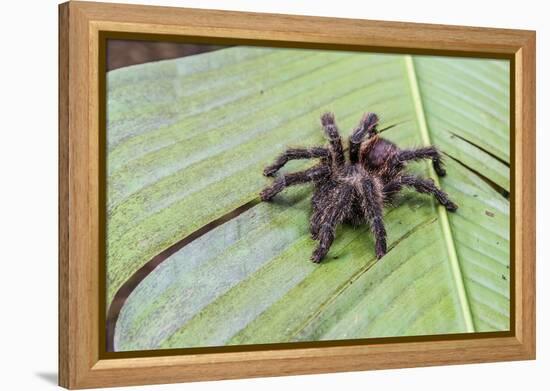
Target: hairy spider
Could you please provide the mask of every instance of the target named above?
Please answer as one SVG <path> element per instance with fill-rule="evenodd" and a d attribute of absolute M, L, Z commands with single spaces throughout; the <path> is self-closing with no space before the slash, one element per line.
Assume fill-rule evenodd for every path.
<path fill-rule="evenodd" d="M 441 154 L 434 146 L 411 149 L 401 149 L 391 142 L 379 136 L 377 128 L 379 118 L 373 113 L 366 113 L 349 138 L 349 162 L 345 156 L 341 138 L 332 113 L 325 113 L 321 118 L 321 123 L 329 142 L 328 147 L 295 148 L 288 149 L 275 160 L 274 164 L 265 168 L 264 175 L 272 176 L 290 160 L 319 158 L 321 163 L 306 170 L 277 177 L 272 185 L 261 191 L 260 196 L 263 201 L 269 201 L 286 187 L 310 182 L 314 182 L 314 193 L 312 199 L 313 212 L 310 221 L 310 231 L 313 239 L 318 240 L 319 244 L 311 256 L 313 262 L 318 263 L 325 257 L 334 239 L 336 226 L 344 222 L 350 223 L 356 226 L 365 223 L 370 224 L 375 237 L 375 251 L 378 259 L 386 254 L 386 234 L 382 214 L 383 205 L 391 202 L 395 195 L 405 187 L 410 187 L 421 193 L 433 194 L 437 201 L 450 211 L 456 211 L 457 205 L 450 200 L 445 192 L 435 186 L 434 181 L 407 173 L 405 169 L 407 162 L 431 158 L 436 173 L 440 176 L 447 174 L 443 168 Z"/>

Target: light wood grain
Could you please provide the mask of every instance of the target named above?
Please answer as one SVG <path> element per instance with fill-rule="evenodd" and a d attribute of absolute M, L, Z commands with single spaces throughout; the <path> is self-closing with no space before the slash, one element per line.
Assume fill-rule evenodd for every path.
<path fill-rule="evenodd" d="M 165 383 L 188 381 L 437 365 L 527 359 L 535 358 L 535 32 L 528 31 L 278 15 L 95 3 L 71 2 L 60 5 L 60 28 L 59 219 L 59 338 L 59 383 L 66 388 L 78 388 Z M 515 136 L 515 179 L 514 183 L 515 219 L 514 233 L 515 237 L 515 336 L 426 342 L 405 342 L 342 347 L 310 348 L 138 358 L 101 359 L 99 345 L 99 183 L 99 129 L 98 60 L 99 32 L 107 30 L 171 35 L 263 40 L 279 44 L 333 44 L 365 50 L 403 52 L 407 51 L 512 58 L 515 62 L 514 120 Z"/>
<path fill-rule="evenodd" d="M 70 339 L 69 322 L 69 249 L 69 162 L 68 154 L 69 150 L 68 134 L 69 128 L 69 77 L 68 73 L 69 69 L 68 30 L 69 25 L 68 14 L 69 7 L 59 7 L 59 135 L 59 166 L 58 185 L 59 196 L 58 200 L 59 216 L 58 220 L 59 228 L 59 244 L 58 248 L 59 266 L 59 334 L 59 384 L 70 384 L 69 376 L 70 370 L 69 359 L 70 355 L 69 346 Z"/>
<path fill-rule="evenodd" d="M 516 336 L 534 359 L 536 346 L 535 335 L 535 304 L 536 234 L 535 230 L 536 222 L 536 177 L 535 119 L 536 115 L 535 88 L 535 36 L 533 32 L 530 38 L 515 54 L 516 71 L 515 76 L 516 85 L 515 96 L 515 190 L 515 258 Z"/>

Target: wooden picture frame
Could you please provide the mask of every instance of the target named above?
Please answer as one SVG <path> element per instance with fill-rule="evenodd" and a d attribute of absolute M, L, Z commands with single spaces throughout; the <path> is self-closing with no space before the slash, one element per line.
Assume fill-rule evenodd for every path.
<path fill-rule="evenodd" d="M 535 354 L 535 32 L 531 31 L 281 15 L 69 1 L 59 7 L 59 384 L 70 389 L 301 374 L 533 359 Z M 104 31 L 138 34 L 154 34 L 176 40 L 182 37 L 260 41 L 275 45 L 343 47 L 381 52 L 439 54 L 510 59 L 512 64 L 512 132 L 515 148 L 511 186 L 514 191 L 512 209 L 512 271 L 511 332 L 470 338 L 459 336 L 406 341 L 391 339 L 362 344 L 251 350 L 140 357 L 116 357 L 106 355 L 101 346 L 100 323 L 105 320 L 100 283 L 102 269 L 99 262 L 103 244 L 100 239 L 101 212 L 100 175 L 104 163 L 100 159 L 100 123 L 106 119 L 100 115 L 100 79 L 101 35 Z"/>

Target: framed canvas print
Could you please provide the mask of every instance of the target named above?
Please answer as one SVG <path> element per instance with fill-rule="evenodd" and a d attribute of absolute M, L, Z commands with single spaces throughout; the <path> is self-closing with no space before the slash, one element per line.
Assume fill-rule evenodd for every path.
<path fill-rule="evenodd" d="M 527 31 L 80 2 L 60 4 L 60 385 L 69 388 L 80 388 L 528 359 L 535 358 L 535 32 Z"/>

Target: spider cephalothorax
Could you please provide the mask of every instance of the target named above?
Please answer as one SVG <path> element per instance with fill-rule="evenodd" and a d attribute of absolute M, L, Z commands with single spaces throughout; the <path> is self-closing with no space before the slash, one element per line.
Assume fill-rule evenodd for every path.
<path fill-rule="evenodd" d="M 318 263 L 325 257 L 334 239 L 336 226 L 344 221 L 356 225 L 367 223 L 371 225 L 375 238 L 375 250 L 377 258 L 381 258 L 386 252 L 386 234 L 382 214 L 383 206 L 391 201 L 402 188 L 410 187 L 421 193 L 431 193 L 448 211 L 455 211 L 457 207 L 442 190 L 436 187 L 433 180 L 424 178 L 408 173 L 404 170 L 407 162 L 424 159 L 431 159 L 436 172 L 440 177 L 445 175 L 440 154 L 436 148 L 432 146 L 413 149 L 401 149 L 391 142 L 379 136 L 377 128 L 378 118 L 374 113 L 366 113 L 349 139 L 349 162 L 345 156 L 341 138 L 332 113 L 326 113 L 321 118 L 321 123 L 329 141 L 328 147 L 320 147 L 287 149 L 272 165 L 265 168 L 264 175 L 272 176 L 290 160 L 301 159 L 320 158 L 320 164 L 306 170 L 277 177 L 272 185 L 264 189 L 260 194 L 262 201 L 268 201 L 288 186 L 313 182 L 315 188 L 312 200 L 313 211 L 310 221 L 311 236 L 320 243 L 311 256 L 313 262 Z"/>

